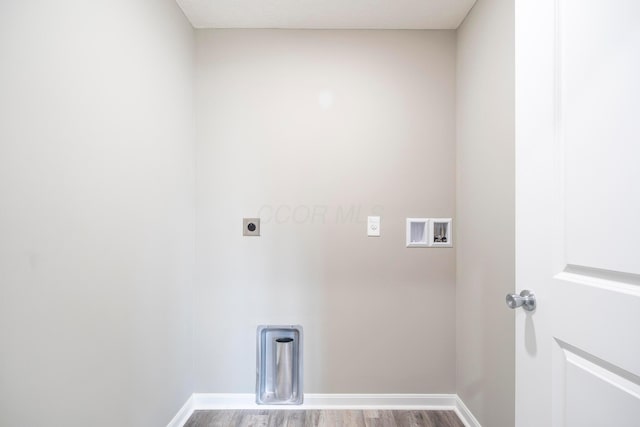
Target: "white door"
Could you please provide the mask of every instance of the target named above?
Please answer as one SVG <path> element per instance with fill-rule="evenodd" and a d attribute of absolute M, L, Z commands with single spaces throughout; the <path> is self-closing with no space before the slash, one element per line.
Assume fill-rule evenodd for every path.
<path fill-rule="evenodd" d="M 516 0 L 516 291 L 531 289 L 537 296 L 537 308 L 532 313 L 516 308 L 516 427 L 640 427 L 640 0 Z"/>

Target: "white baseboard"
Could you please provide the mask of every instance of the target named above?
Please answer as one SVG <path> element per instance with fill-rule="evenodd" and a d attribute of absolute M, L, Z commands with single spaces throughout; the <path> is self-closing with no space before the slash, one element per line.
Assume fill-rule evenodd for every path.
<path fill-rule="evenodd" d="M 459 396 L 456 395 L 456 404 L 454 409 L 456 413 L 465 425 L 467 427 L 482 427 L 478 421 Z"/>
<path fill-rule="evenodd" d="M 279 409 L 283 410 L 326 409 L 420 409 L 450 409 L 456 406 L 456 395 L 452 394 L 321 394 L 304 394 L 304 404 L 298 405 L 258 405 L 255 401 L 255 394 L 201 394 L 195 393 L 193 397 L 195 409 Z"/>
<path fill-rule="evenodd" d="M 194 399 L 192 394 L 174 417 L 169 423 L 166 427 L 183 427 L 193 413 L 196 408 L 194 408 Z"/>
<path fill-rule="evenodd" d="M 475 418 L 456 394 L 305 394 L 303 405 L 258 405 L 255 401 L 255 394 L 194 393 L 185 404 L 167 427 L 183 427 L 191 414 L 196 410 L 245 409 L 269 409 L 292 410 L 319 409 L 345 409 L 408 410 L 454 410 L 466 427 L 481 427 Z"/>

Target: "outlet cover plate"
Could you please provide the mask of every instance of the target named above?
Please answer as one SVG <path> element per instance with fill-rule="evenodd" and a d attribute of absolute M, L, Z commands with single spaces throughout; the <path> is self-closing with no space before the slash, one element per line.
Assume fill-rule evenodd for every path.
<path fill-rule="evenodd" d="M 260 236 L 260 218 L 243 218 L 243 236 Z"/>
<path fill-rule="evenodd" d="M 367 229 L 367 235 L 371 237 L 379 237 L 380 235 L 380 217 L 378 216 L 369 216 L 368 218 Z"/>

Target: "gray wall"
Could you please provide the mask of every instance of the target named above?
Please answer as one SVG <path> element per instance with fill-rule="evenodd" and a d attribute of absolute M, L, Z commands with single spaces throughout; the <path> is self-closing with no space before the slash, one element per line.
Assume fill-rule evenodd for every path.
<path fill-rule="evenodd" d="M 505 427 L 513 424 L 513 318 L 503 305 L 503 294 L 513 288 L 513 4 L 502 0 L 480 0 L 458 32 L 448 31 L 282 31 L 270 30 L 198 31 L 194 45 L 193 31 L 173 1 L 5 2 L 0 3 L 0 245 L 0 426 L 89 425 L 153 426 L 166 424 L 192 392 L 251 392 L 254 387 L 256 325 L 300 322 L 305 328 L 306 393 L 458 393 L 484 425 Z M 414 216 L 454 217 L 455 249 L 405 249 L 404 218 Z M 262 238 L 241 238 L 241 217 L 262 216 Z M 382 215 L 382 238 L 366 238 L 366 215 Z"/>
<path fill-rule="evenodd" d="M 457 263 L 456 303 L 457 317 L 457 392 L 482 424 L 493 427 L 512 427 L 514 423 L 514 347 L 514 315 L 504 304 L 505 294 L 514 290 L 515 235 L 514 86 L 514 0 L 479 0 L 458 30 L 457 51 Z"/>
<path fill-rule="evenodd" d="M 255 332 L 258 324 L 303 324 L 305 335 L 305 391 L 319 393 L 446 393 L 455 391 L 455 249 L 405 249 L 405 218 L 415 216 L 453 217 L 455 206 L 455 31 L 357 31 L 197 30 L 196 83 L 197 139 L 197 253 L 196 392 L 253 392 L 255 384 Z M 262 216 L 262 238 L 242 238 L 242 216 Z M 382 238 L 366 237 L 366 216 L 374 213 L 382 215 Z M 325 109 L 317 102 L 320 94 L 333 93 L 333 106 Z"/>
<path fill-rule="evenodd" d="M 165 426 L 193 391 L 191 325 L 194 247 L 193 66 L 193 31 L 174 1 L 78 1 L 4 1 L 0 3 L 0 309 L 0 426 Z"/>

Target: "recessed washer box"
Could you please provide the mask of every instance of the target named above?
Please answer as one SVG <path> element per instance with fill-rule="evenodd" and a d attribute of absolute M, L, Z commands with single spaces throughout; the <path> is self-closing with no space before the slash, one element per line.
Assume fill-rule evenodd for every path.
<path fill-rule="evenodd" d="M 410 248 L 429 247 L 429 218 L 407 218 L 406 223 L 406 247 Z"/>
<path fill-rule="evenodd" d="M 429 246 L 432 247 L 453 247 L 452 224 L 452 218 L 432 218 L 430 221 Z"/>
<path fill-rule="evenodd" d="M 453 247 L 453 241 L 452 218 L 407 218 L 406 223 L 406 247 L 411 248 L 424 248 Z"/>

